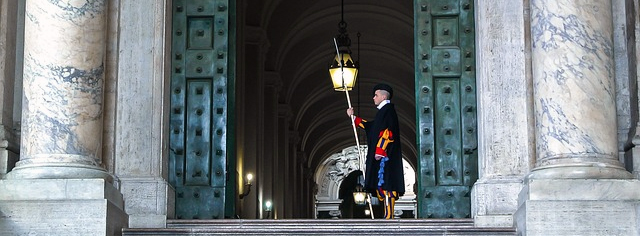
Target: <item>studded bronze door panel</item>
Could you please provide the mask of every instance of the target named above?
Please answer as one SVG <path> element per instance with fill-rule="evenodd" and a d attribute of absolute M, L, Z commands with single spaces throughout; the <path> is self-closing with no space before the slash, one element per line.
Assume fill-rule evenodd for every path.
<path fill-rule="evenodd" d="M 419 217 L 424 218 L 470 218 L 470 190 L 477 178 L 476 89 L 475 77 L 473 0 L 414 0 L 415 17 L 416 71 L 416 91 L 418 142 L 420 153 L 418 160 L 419 166 L 418 193 Z"/>
<path fill-rule="evenodd" d="M 176 219 L 206 219 L 225 218 L 226 159 L 227 155 L 226 137 L 227 133 L 228 97 L 228 28 L 228 0 L 173 0 L 171 100 L 170 133 L 169 180 L 175 191 Z"/>

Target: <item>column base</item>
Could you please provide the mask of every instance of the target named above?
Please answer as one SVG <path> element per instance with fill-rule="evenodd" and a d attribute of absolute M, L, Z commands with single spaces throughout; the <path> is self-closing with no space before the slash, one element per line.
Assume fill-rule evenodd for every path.
<path fill-rule="evenodd" d="M 0 216 L 0 235 L 120 235 L 122 229 L 127 227 L 128 216 L 124 211 L 124 203 L 121 195 L 115 187 L 103 179 L 22 179 L 20 180 L 0 180 L 0 209 L 2 209 Z"/>
<path fill-rule="evenodd" d="M 5 125 L 0 124 L 0 179 L 3 179 L 7 173 L 11 171 L 19 160 L 19 155 L 18 155 L 20 147 L 19 143 L 19 139 L 10 128 Z"/>
<path fill-rule="evenodd" d="M 121 191 L 126 201 L 126 208 L 129 215 L 129 228 L 165 228 L 167 219 L 170 218 L 175 218 L 175 195 L 174 190 L 166 180 L 159 178 L 120 178 Z"/>
<path fill-rule="evenodd" d="M 634 179 L 630 180 L 614 179 L 529 179 L 519 196 L 519 206 L 514 216 L 514 220 L 518 231 L 523 235 L 638 235 L 639 224 L 640 194 L 640 181 Z"/>
<path fill-rule="evenodd" d="M 527 179 L 632 179 L 633 175 L 621 166 L 602 163 L 574 163 L 568 164 L 547 165 L 534 168 L 527 177 Z"/>
<path fill-rule="evenodd" d="M 39 164 L 19 165 L 13 168 L 13 170 L 6 175 L 6 179 L 103 179 L 110 183 L 113 183 L 113 176 L 100 167 L 90 165 L 69 163 L 37 163 Z"/>
<path fill-rule="evenodd" d="M 514 177 L 512 178 L 488 179 L 481 179 L 477 181 L 472 189 L 471 196 L 472 201 L 471 206 L 471 211 L 475 226 L 480 227 L 513 227 L 513 212 L 515 212 L 518 206 L 518 201 L 517 197 L 523 186 L 522 178 Z"/>

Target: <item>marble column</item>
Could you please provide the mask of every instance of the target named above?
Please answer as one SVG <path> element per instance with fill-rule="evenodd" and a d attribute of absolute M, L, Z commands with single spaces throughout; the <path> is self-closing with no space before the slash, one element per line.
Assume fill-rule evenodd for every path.
<path fill-rule="evenodd" d="M 103 114 L 103 91 L 106 44 L 106 7 L 108 0 L 65 0 L 51 1 L 27 0 L 25 9 L 24 70 L 20 160 L 4 180 L 0 180 L 0 207 L 5 215 L 0 218 L 0 235 L 120 235 L 123 228 L 127 227 L 128 217 L 124 210 L 124 202 L 121 194 L 114 185 L 111 175 L 101 166 Z"/>
<path fill-rule="evenodd" d="M 536 146 L 536 166 L 527 177 L 518 199 L 518 209 L 514 215 L 514 223 L 521 235 L 638 235 L 638 207 L 640 200 L 640 182 L 622 167 L 618 159 L 614 72 L 612 2 L 605 0 L 584 1 L 578 0 L 531 0 L 532 75 L 533 79 Z"/>
<path fill-rule="evenodd" d="M 621 165 L 617 157 L 617 145 L 613 42 L 613 31 L 611 1 L 577 1 L 531 0 L 532 67 L 533 71 L 537 160 L 536 165 L 529 178 L 539 179 L 560 178 L 630 178 L 631 176 Z"/>
<path fill-rule="evenodd" d="M 7 178 L 99 178 L 110 179 L 109 175 L 101 166 L 101 141 L 102 133 L 104 65 L 106 46 L 106 27 L 105 18 L 106 0 L 88 1 L 69 1 L 27 1 L 26 10 L 25 34 L 24 91 L 20 160 Z"/>

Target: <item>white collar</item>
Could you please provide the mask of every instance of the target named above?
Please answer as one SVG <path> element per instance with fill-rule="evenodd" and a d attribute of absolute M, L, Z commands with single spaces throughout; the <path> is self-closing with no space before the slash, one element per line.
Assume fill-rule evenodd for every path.
<path fill-rule="evenodd" d="M 391 102 L 389 101 L 391 100 L 384 100 L 376 107 L 379 109 L 380 109 L 385 105 Z"/>

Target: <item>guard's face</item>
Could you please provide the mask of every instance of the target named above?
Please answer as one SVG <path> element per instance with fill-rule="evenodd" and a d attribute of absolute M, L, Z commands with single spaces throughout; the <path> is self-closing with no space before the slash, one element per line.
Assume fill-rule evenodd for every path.
<path fill-rule="evenodd" d="M 374 103 L 377 106 L 384 100 L 386 99 L 386 96 L 382 94 L 385 94 L 380 91 L 382 90 L 376 90 L 373 97 Z"/>

